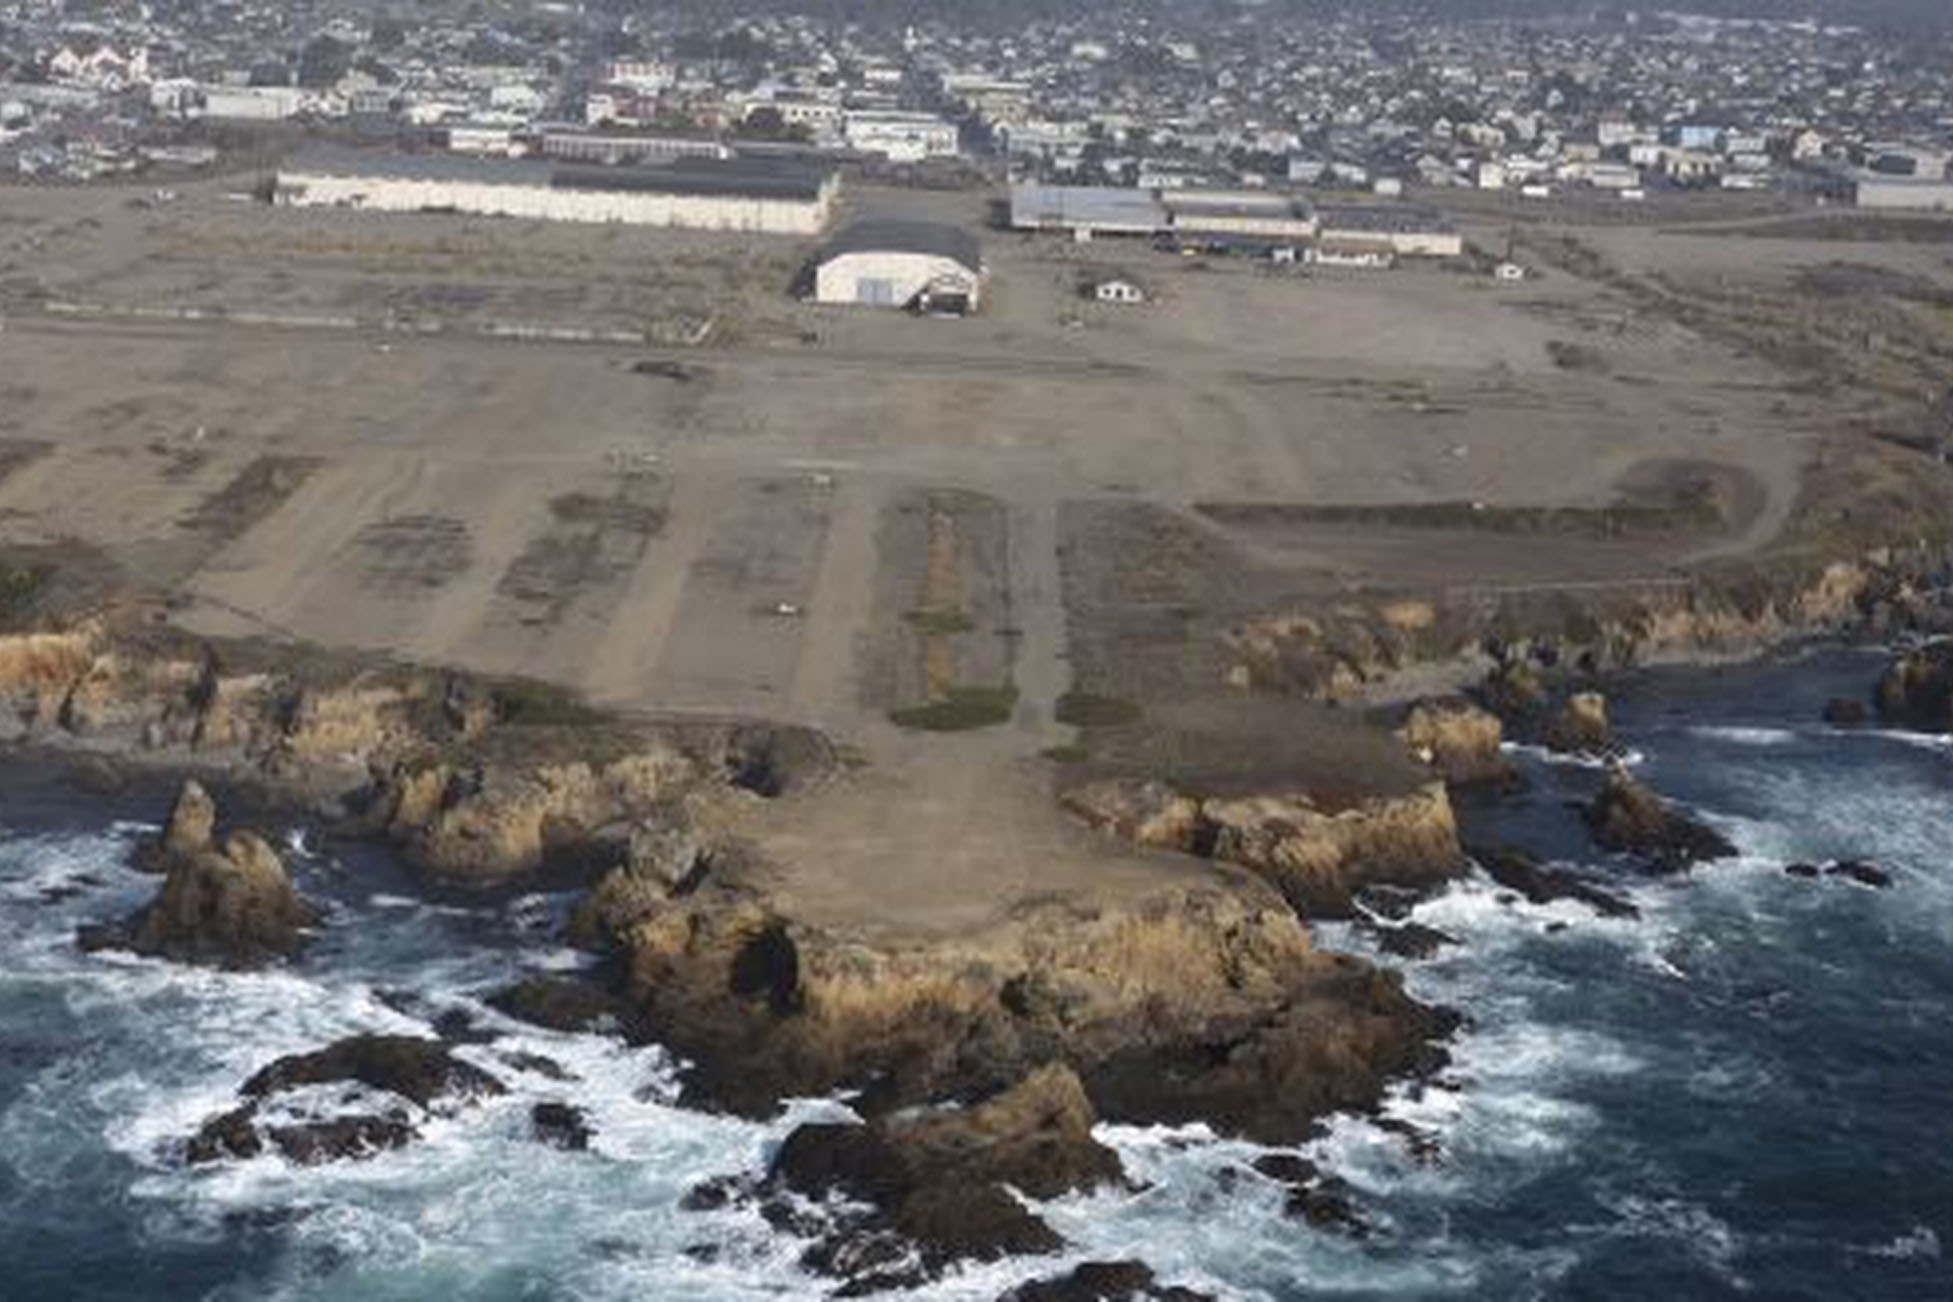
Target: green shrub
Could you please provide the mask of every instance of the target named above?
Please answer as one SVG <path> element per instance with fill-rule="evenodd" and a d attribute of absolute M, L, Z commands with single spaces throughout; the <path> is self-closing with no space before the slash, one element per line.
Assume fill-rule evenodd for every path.
<path fill-rule="evenodd" d="M 1135 722 L 1142 716 L 1142 710 L 1135 702 L 1086 692 L 1072 691 L 1061 696 L 1056 703 L 1055 714 L 1058 722 L 1072 727 L 1113 727 Z"/>
<path fill-rule="evenodd" d="M 954 687 L 940 698 L 921 705 L 892 711 L 889 718 L 899 726 L 920 730 L 942 732 L 966 731 L 1008 722 L 1019 698 L 1015 686 L 1003 685 L 994 687 Z"/>

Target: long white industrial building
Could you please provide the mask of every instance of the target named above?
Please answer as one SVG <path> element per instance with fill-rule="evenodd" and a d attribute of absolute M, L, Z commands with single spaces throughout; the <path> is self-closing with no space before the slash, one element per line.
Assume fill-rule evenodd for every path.
<path fill-rule="evenodd" d="M 436 154 L 399 154 L 318 148 L 298 154 L 279 170 L 273 195 L 278 204 L 391 212 L 445 212 L 577 222 L 612 223 L 795 235 L 819 234 L 827 227 L 840 189 L 837 169 L 800 160 L 688 157 L 657 166 L 578 166 L 523 159 L 488 159 Z"/>

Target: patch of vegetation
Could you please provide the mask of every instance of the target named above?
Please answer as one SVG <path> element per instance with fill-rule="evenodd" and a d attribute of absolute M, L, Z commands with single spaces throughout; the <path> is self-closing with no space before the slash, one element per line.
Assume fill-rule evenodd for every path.
<path fill-rule="evenodd" d="M 890 720 L 902 727 L 935 732 L 966 731 L 1005 723 L 1010 719 L 1018 699 L 1018 692 L 1014 686 L 1006 684 L 992 687 L 954 687 L 939 698 L 918 706 L 891 711 Z"/>
<path fill-rule="evenodd" d="M 1086 762 L 1091 757 L 1089 752 L 1085 747 L 1074 745 L 1061 745 L 1045 748 L 1041 753 L 1044 758 L 1059 765 L 1074 765 Z"/>
<path fill-rule="evenodd" d="M 33 565 L 20 566 L 0 563 L 0 627 L 11 626 L 26 619 L 35 609 L 52 573 L 48 567 Z"/>
<path fill-rule="evenodd" d="M 1597 349 L 1588 345 L 1561 339 L 1552 339 L 1547 342 L 1546 349 L 1549 357 L 1555 366 L 1563 370 L 1592 373 L 1605 371 L 1607 367 L 1605 356 Z"/>
<path fill-rule="evenodd" d="M 1129 700 L 1080 691 L 1071 691 L 1060 696 L 1056 702 L 1055 715 L 1059 723 L 1081 728 L 1121 726 L 1138 721 L 1144 715 L 1141 707 Z"/>
<path fill-rule="evenodd" d="M 513 678 L 497 681 L 492 690 L 496 716 L 506 725 L 541 727 L 586 725 L 602 721 L 604 715 L 588 705 L 574 690 L 532 679 Z"/>
<path fill-rule="evenodd" d="M 967 613 L 957 608 L 938 606 L 921 606 L 905 612 L 904 619 L 921 634 L 947 636 L 973 631 L 975 623 Z"/>

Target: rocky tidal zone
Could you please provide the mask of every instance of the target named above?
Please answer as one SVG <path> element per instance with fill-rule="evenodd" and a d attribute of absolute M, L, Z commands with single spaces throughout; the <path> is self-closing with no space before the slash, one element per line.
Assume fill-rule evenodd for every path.
<path fill-rule="evenodd" d="M 775 1120 L 799 1098 L 847 1098 L 851 1118 L 797 1124 L 759 1167 L 721 1172 L 686 1198 L 697 1212 L 749 1207 L 777 1234 L 799 1241 L 798 1264 L 848 1295 L 916 1287 L 978 1263 L 1067 1252 L 1072 1241 L 1039 1203 L 1141 1189 L 1101 1127 L 1191 1127 L 1266 1150 L 1226 1180 L 1278 1185 L 1286 1215 L 1352 1240 L 1373 1233 L 1361 1196 L 1294 1150 L 1323 1143 L 1341 1117 L 1369 1116 L 1419 1161 L 1443 1162 L 1441 1145 L 1384 1109 L 1448 1072 L 1462 1018 L 1406 974 L 1447 965 L 1474 943 L 1472 929 L 1421 913 L 1482 877 L 1532 907 L 1571 902 L 1610 922 L 1640 919 L 1633 881 L 1738 856 L 1736 842 L 1659 794 L 1628 766 L 1590 657 L 1572 668 L 1506 646 L 1472 697 L 1427 697 L 1379 721 L 1412 765 L 1412 780 L 1352 792 L 1268 777 L 1256 790 L 1135 774 L 1094 775 L 1054 793 L 1069 816 L 1132 854 L 1169 857 L 1183 870 L 1112 899 L 1027 894 L 1000 920 L 950 935 L 900 936 L 812 921 L 779 886 L 786 868 L 743 834 L 747 810 L 819 784 L 835 763 L 826 739 L 796 728 L 605 719 L 522 686 L 413 667 L 200 642 L 106 617 L 0 635 L 0 711 L 34 753 L 192 776 L 182 781 L 161 831 L 133 849 L 131 865 L 161 878 L 152 899 L 127 917 L 82 928 L 80 946 L 220 969 L 302 968 L 333 916 L 301 895 L 267 836 L 227 821 L 298 817 L 331 836 L 387 849 L 423 897 L 510 901 L 562 891 L 561 937 L 589 957 L 588 967 L 531 969 L 443 1010 L 403 1001 L 435 1034 L 360 1032 L 261 1063 L 237 1087 L 236 1101 L 176 1141 L 192 1166 L 280 1157 L 298 1167 L 411 1151 L 444 1119 L 508 1095 L 515 1075 L 547 1080 L 559 1091 L 520 1110 L 518 1130 L 535 1149 L 600 1160 L 606 1134 L 576 1076 L 547 1054 L 497 1044 L 507 1028 L 662 1047 L 672 1102 L 736 1117 Z M 1634 872 L 1605 876 L 1492 840 L 1466 848 L 1461 801 L 1482 818 L 1523 789 L 1507 736 L 1535 737 L 1601 781 L 1566 817 Z M 1882 718 L 1928 732 L 1953 728 L 1953 652 L 1937 642 L 1900 655 L 1872 693 Z M 1135 1262 L 1088 1262 L 1015 1287 L 1013 1297 L 1194 1298 Z M 1862 858 L 1783 871 L 1885 888 L 1894 874 Z M 1346 922 L 1384 961 L 1319 948 L 1313 926 Z M 1832 577 L 1842 602 L 1862 599 L 1871 582 Z"/>

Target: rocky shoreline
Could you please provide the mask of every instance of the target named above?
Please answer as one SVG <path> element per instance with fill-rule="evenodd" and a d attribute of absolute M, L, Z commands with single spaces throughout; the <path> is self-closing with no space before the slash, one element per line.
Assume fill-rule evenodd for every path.
<path fill-rule="evenodd" d="M 194 641 L 137 612 L 113 611 L 0 633 L 0 724 L 17 753 L 64 758 L 104 782 L 120 771 L 202 775 L 221 800 L 190 780 L 143 865 L 164 875 L 155 902 L 84 931 L 81 944 L 226 967 L 299 959 L 318 914 L 294 892 L 272 845 L 245 825 L 225 828 L 220 803 L 385 844 L 433 890 L 580 889 L 567 937 L 595 961 L 590 980 L 538 979 L 497 995 L 496 1007 L 519 1019 L 658 1042 L 682 1058 L 686 1102 L 761 1117 L 793 1097 L 848 1092 L 866 1125 L 799 1129 L 767 1173 L 736 1173 L 698 1199 L 752 1198 L 807 1244 L 804 1261 L 854 1294 L 923 1280 L 963 1261 L 1051 1249 L 1057 1237 L 1008 1191 L 1044 1196 L 1124 1178 L 1090 1133 L 1095 1122 L 1200 1123 L 1281 1150 L 1307 1142 L 1331 1113 L 1376 1110 L 1392 1082 L 1440 1075 L 1460 1013 L 1419 1004 L 1390 969 L 1313 947 L 1310 920 L 1353 919 L 1413 961 L 1452 939 L 1404 921 L 1411 903 L 1479 865 L 1505 888 L 1536 901 L 1571 898 L 1609 917 L 1633 917 L 1634 905 L 1601 883 L 1503 846 L 1464 847 L 1452 798 L 1466 791 L 1493 801 L 1516 780 L 1503 747 L 1514 736 L 1593 761 L 1605 775 L 1582 814 L 1598 847 L 1649 873 L 1676 873 L 1731 852 L 1723 838 L 1677 813 L 1620 767 L 1599 684 L 1609 668 L 1634 662 L 1620 626 L 1488 644 L 1484 678 L 1466 695 L 1421 700 L 1374 716 L 1426 780 L 1373 795 L 1195 790 L 1140 776 L 1091 778 L 1053 793 L 1074 817 L 1138 851 L 1178 854 L 1208 871 L 1113 904 L 1026 899 L 1003 924 L 951 939 L 869 940 L 795 918 L 772 888 L 779 869 L 739 834 L 742 808 L 817 791 L 836 761 L 824 737 L 752 723 L 649 722 L 598 716 L 545 688 L 346 657 L 290 657 L 279 647 Z M 411 1118 L 388 1106 L 354 1116 L 266 1116 L 293 1082 L 347 1079 L 420 1105 L 495 1092 L 500 1082 L 431 1042 L 331 1045 L 266 1067 L 240 1086 L 241 1104 L 185 1138 L 185 1160 L 211 1161 L 275 1150 L 298 1162 L 354 1158 L 413 1142 Z M 1743 629 L 1891 631 L 1926 592 L 1896 564 L 1825 572 L 1819 586 L 1757 607 Z M 1868 706 L 1899 726 L 1953 729 L 1953 650 L 1937 643 L 1897 660 Z M 1244 641 L 1255 686 L 1303 691 L 1294 625 Z M 1293 1205 L 1310 1222 L 1353 1229 L 1361 1218 L 1298 1168 Z M 591 1138 L 572 1103 L 534 1118 L 537 1140 L 575 1149 Z M 1680 643 L 1678 617 L 1642 614 L 1634 647 Z M 802 1204 L 839 1192 L 871 1209 L 839 1220 L 809 1220 Z M 1131 1296 L 1179 1296 L 1108 1264 Z M 1835 864 L 1830 875 L 1890 885 L 1875 866 Z M 1100 1296 L 1055 1280 L 1024 1297 Z M 1725 628 L 1726 608 L 1713 605 L 1696 617 Z"/>

